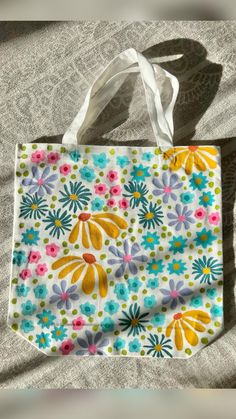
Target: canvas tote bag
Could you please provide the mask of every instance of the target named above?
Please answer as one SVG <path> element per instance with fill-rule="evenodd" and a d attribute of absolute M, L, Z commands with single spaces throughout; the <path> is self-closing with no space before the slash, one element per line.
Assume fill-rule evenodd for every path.
<path fill-rule="evenodd" d="M 219 147 L 211 146 L 173 146 L 173 110 L 178 92 L 178 80 L 158 65 L 154 65 L 134 49 L 128 49 L 115 58 L 105 69 L 90 88 L 82 107 L 60 144 L 19 144 L 16 150 L 15 206 L 13 252 L 8 323 L 11 328 L 47 355 L 147 356 L 157 358 L 188 358 L 217 337 L 223 328 L 222 291 L 223 278 L 222 267 L 221 174 Z M 102 146 L 82 145 L 83 135 L 108 103 L 131 72 L 140 72 L 146 97 L 147 106 L 156 142 L 155 147 Z"/>

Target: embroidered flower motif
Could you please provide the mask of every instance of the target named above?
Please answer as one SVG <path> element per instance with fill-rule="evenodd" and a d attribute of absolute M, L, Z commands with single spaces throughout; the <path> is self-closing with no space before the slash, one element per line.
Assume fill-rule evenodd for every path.
<path fill-rule="evenodd" d="M 163 201 L 165 204 L 168 203 L 169 199 L 170 198 L 176 201 L 177 197 L 175 193 L 174 192 L 175 190 L 180 188 L 183 186 L 183 182 L 179 181 L 179 177 L 175 174 L 171 174 L 168 178 L 168 175 L 165 171 L 162 175 L 162 180 L 161 182 L 158 178 L 154 178 L 152 182 L 153 182 L 154 186 L 157 188 L 153 190 L 153 195 L 158 196 L 163 195 Z"/>
<path fill-rule="evenodd" d="M 143 241 L 141 242 L 141 246 L 144 246 L 145 250 L 150 249 L 150 250 L 154 250 L 155 246 L 159 244 L 160 244 L 160 238 L 155 231 L 154 233 L 146 232 L 148 233 L 144 236 L 142 236 Z"/>
<path fill-rule="evenodd" d="M 40 174 L 39 169 L 35 166 L 33 166 L 31 170 L 33 175 L 32 179 L 27 178 L 22 180 L 22 184 L 25 186 L 32 186 L 29 190 L 29 194 L 33 194 L 33 193 L 37 192 L 38 196 L 43 196 L 46 194 L 51 194 L 54 187 L 53 183 L 58 177 L 57 173 L 49 176 L 48 176 L 50 171 L 50 167 L 46 167 L 43 171 L 41 175 Z"/>
<path fill-rule="evenodd" d="M 92 211 L 101 211 L 103 208 L 104 204 L 104 200 L 101 200 L 103 199 L 97 197 L 97 198 L 94 199 L 91 203 L 91 207 Z"/>
<path fill-rule="evenodd" d="M 87 339 L 78 337 L 77 341 L 81 348 L 76 353 L 76 355 L 84 355 L 86 354 L 91 356 L 95 355 L 99 355 L 102 356 L 106 355 L 103 348 L 104 348 L 109 345 L 109 340 L 106 338 L 104 338 L 102 332 L 98 332 L 94 334 L 93 335 L 90 331 L 86 330 L 85 332 L 86 338 Z"/>
<path fill-rule="evenodd" d="M 152 317 L 150 321 L 151 323 L 154 327 L 163 326 L 165 324 L 165 320 L 166 318 L 165 314 L 161 313 L 155 313 L 153 317 Z"/>
<path fill-rule="evenodd" d="M 19 217 L 23 217 L 25 219 L 29 218 L 32 219 L 36 220 L 37 219 L 41 219 L 46 214 L 48 207 L 45 199 L 41 198 L 38 197 L 37 192 L 36 194 L 32 196 L 29 194 L 25 194 L 27 195 L 22 197 L 22 201 L 20 205 L 20 212 Z"/>
<path fill-rule="evenodd" d="M 115 327 L 115 323 L 110 317 L 106 317 L 102 320 L 101 325 L 102 330 L 104 333 L 113 332 Z"/>
<path fill-rule="evenodd" d="M 114 196 L 119 196 L 121 194 L 122 190 L 121 186 L 119 185 L 115 185 L 111 187 L 110 190 L 110 194 Z"/>
<path fill-rule="evenodd" d="M 214 200 L 215 199 L 213 194 L 209 191 L 210 192 L 203 192 L 203 194 L 199 199 L 199 204 L 204 206 L 205 207 L 211 206 L 213 204 Z"/>
<path fill-rule="evenodd" d="M 39 348 L 42 349 L 40 348 L 47 349 L 45 348 L 50 347 L 50 342 L 51 342 L 49 333 L 44 333 L 42 332 L 41 334 L 37 334 L 36 336 L 36 340 L 35 341 Z"/>
<path fill-rule="evenodd" d="M 81 168 L 79 171 L 80 174 L 82 179 L 87 180 L 85 181 L 92 182 L 96 177 L 96 176 L 93 169 L 89 167 L 85 166 L 86 167 Z"/>
<path fill-rule="evenodd" d="M 26 302 L 21 304 L 22 314 L 25 315 L 29 315 L 29 316 L 33 315 L 36 311 L 36 305 L 31 302 L 33 301 L 27 300 Z"/>
<path fill-rule="evenodd" d="M 173 261 L 172 262 L 168 264 L 168 270 L 170 274 L 174 274 L 178 275 L 178 276 L 182 274 L 187 270 L 186 265 L 186 263 L 179 260 L 173 259 Z"/>
<path fill-rule="evenodd" d="M 150 177 L 151 176 L 149 172 L 149 168 L 148 167 L 144 167 L 141 163 L 139 166 L 133 166 L 133 170 L 131 171 L 131 175 L 135 181 L 139 182 L 141 181 L 145 181 L 146 177 Z"/>
<path fill-rule="evenodd" d="M 79 299 L 79 295 L 74 292 L 78 289 L 77 288 L 76 284 L 68 288 L 66 288 L 67 284 L 67 280 L 62 280 L 60 284 L 60 287 L 56 284 L 53 285 L 52 288 L 55 294 L 51 295 L 49 302 L 51 304 L 57 303 L 57 308 L 61 310 L 64 306 L 67 310 L 71 309 L 72 305 L 71 300 L 73 301 L 77 301 Z"/>
<path fill-rule="evenodd" d="M 196 246 L 201 246 L 205 249 L 210 245 L 212 245 L 213 241 L 214 241 L 218 238 L 217 237 L 213 235 L 211 230 L 206 230 L 206 228 L 203 228 L 200 232 L 196 232 L 196 236 L 198 236 L 193 240 L 196 242 Z"/>
<path fill-rule="evenodd" d="M 143 206 L 142 210 L 141 208 L 138 214 L 140 224 L 145 228 L 155 228 L 161 224 L 163 224 L 163 220 L 162 219 L 164 216 L 162 211 L 161 206 L 157 206 L 157 204 L 152 204 L 154 203 L 150 202 L 148 206 Z"/>
<path fill-rule="evenodd" d="M 193 202 L 194 198 L 194 194 L 190 192 L 184 192 L 180 194 L 180 199 L 183 204 L 189 204 Z"/>
<path fill-rule="evenodd" d="M 28 258 L 28 262 L 31 263 L 38 263 L 38 262 L 41 258 L 41 253 L 38 251 L 32 251 L 34 250 L 30 251 Z"/>
<path fill-rule="evenodd" d="M 125 284 L 121 283 L 115 285 L 114 293 L 115 293 L 118 300 L 120 300 L 127 301 L 129 298 L 129 290 L 126 286 Z"/>
<path fill-rule="evenodd" d="M 107 177 L 108 179 L 111 183 L 117 180 L 118 180 L 118 172 L 113 170 L 112 170 L 108 172 Z"/>
<path fill-rule="evenodd" d="M 222 263 L 219 263 L 218 260 L 213 257 L 207 258 L 205 255 L 201 258 L 199 258 L 194 261 L 192 267 L 193 268 L 192 273 L 196 276 L 194 277 L 195 281 L 200 279 L 200 283 L 206 283 L 210 285 L 211 285 L 212 281 L 215 281 L 219 279 L 218 277 L 222 275 L 223 271 L 223 268 Z"/>
<path fill-rule="evenodd" d="M 34 289 L 35 298 L 40 299 L 45 299 L 48 294 L 48 292 L 47 288 L 45 284 L 39 284 L 41 285 L 37 285 Z"/>
<path fill-rule="evenodd" d="M 213 306 L 210 311 L 213 319 L 217 318 L 218 317 L 222 317 L 223 313 L 223 307 L 218 305 L 213 305 Z"/>
<path fill-rule="evenodd" d="M 45 151 L 43 150 L 38 150 L 34 152 L 33 152 L 31 156 L 31 161 L 34 163 L 39 163 L 45 160 Z"/>
<path fill-rule="evenodd" d="M 86 323 L 85 319 L 81 316 L 78 316 L 75 320 L 74 318 L 72 322 L 73 328 L 73 330 L 82 330 Z"/>
<path fill-rule="evenodd" d="M 192 210 L 189 210 L 187 206 L 183 206 L 183 208 L 180 204 L 176 204 L 175 209 L 176 213 L 167 213 L 167 217 L 171 220 L 168 224 L 170 226 L 175 226 L 175 231 L 179 231 L 183 225 L 186 230 L 190 228 L 190 224 L 195 223 L 195 220 L 191 216 L 193 212 Z"/>
<path fill-rule="evenodd" d="M 144 307 L 150 309 L 152 309 L 157 303 L 156 299 L 154 295 L 150 295 L 152 296 L 148 296 L 144 297 Z"/>
<path fill-rule="evenodd" d="M 96 309 L 95 305 L 88 302 L 85 303 L 80 305 L 80 307 L 82 314 L 87 315 L 85 316 L 89 317 L 94 314 Z"/>
<path fill-rule="evenodd" d="M 69 154 L 70 157 L 72 161 L 77 162 L 78 162 L 81 157 L 81 155 L 79 151 L 77 150 L 72 150 Z"/>
<path fill-rule="evenodd" d="M 177 253 L 179 253 L 183 254 L 184 252 L 184 250 L 187 246 L 187 239 L 181 236 L 173 236 L 173 239 L 168 243 L 170 244 L 169 251 L 173 251 L 174 255 Z"/>
<path fill-rule="evenodd" d="M 203 301 L 201 296 L 193 296 L 190 301 L 190 306 L 195 308 L 199 308 L 199 307 L 203 306 Z"/>
<path fill-rule="evenodd" d="M 48 270 L 48 268 L 46 264 L 45 263 L 43 264 L 38 264 L 36 268 L 36 271 L 37 275 L 42 276 L 46 275 L 45 274 Z"/>
<path fill-rule="evenodd" d="M 94 187 L 95 191 L 95 193 L 99 195 L 103 195 L 105 194 L 107 190 L 107 186 L 104 184 L 99 183 L 100 184 L 96 184 Z"/>
<path fill-rule="evenodd" d="M 160 292 L 165 296 L 162 300 L 162 304 L 167 304 L 171 303 L 170 307 L 172 308 L 170 309 L 174 309 L 177 307 L 178 303 L 183 304 L 185 304 L 185 300 L 184 297 L 188 297 L 188 296 L 193 294 L 192 290 L 188 288 L 183 288 L 184 284 L 184 281 L 178 281 L 176 284 L 173 279 L 169 279 L 169 290 L 162 288 L 161 287 Z"/>
<path fill-rule="evenodd" d="M 63 197 L 58 200 L 62 203 L 63 208 L 68 206 L 69 207 L 69 211 L 73 211 L 74 213 L 79 210 L 82 210 L 84 206 L 86 206 L 88 203 L 92 194 L 89 189 L 84 186 L 83 186 L 82 182 L 74 182 L 74 183 L 70 181 L 68 185 L 64 185 L 64 191 L 59 191 L 59 192 L 62 196 Z"/>
<path fill-rule="evenodd" d="M 30 269 L 26 268 L 27 269 L 23 269 L 20 273 L 20 277 L 24 280 L 25 280 L 31 277 L 32 275 L 32 273 Z"/>
<path fill-rule="evenodd" d="M 27 261 L 27 259 L 25 251 L 20 251 L 22 250 L 18 251 L 14 250 L 13 253 L 13 259 L 12 263 L 18 265 L 16 266 L 20 266 Z"/>
<path fill-rule="evenodd" d="M 28 287 L 24 284 L 20 284 L 22 285 L 16 285 L 16 291 L 17 297 L 27 297 L 28 294 L 30 290 L 30 287 Z"/>
<path fill-rule="evenodd" d="M 150 162 L 154 156 L 154 154 L 150 152 L 145 152 L 144 154 L 143 152 L 142 159 L 144 161 L 146 161 Z"/>
<path fill-rule="evenodd" d="M 60 173 L 65 176 L 67 176 L 70 172 L 71 174 L 71 165 L 69 164 L 64 164 L 60 166 L 59 169 Z"/>
<path fill-rule="evenodd" d="M 55 164 L 59 161 L 57 160 L 60 160 L 60 154 L 57 152 L 50 152 L 47 157 L 47 162 L 50 164 Z"/>
<path fill-rule="evenodd" d="M 147 282 L 147 288 L 154 289 L 158 288 L 159 286 L 159 280 L 156 278 L 149 278 Z"/>
<path fill-rule="evenodd" d="M 217 212 L 213 212 L 215 213 L 211 213 L 208 217 L 208 220 L 210 224 L 214 225 L 218 225 L 220 221 L 220 214 Z"/>
<path fill-rule="evenodd" d="M 110 160 L 107 158 L 105 153 L 101 153 L 99 154 L 93 154 L 92 156 L 94 165 L 99 168 L 102 169 L 104 169 L 106 167 Z"/>
<path fill-rule="evenodd" d="M 136 278 L 129 278 L 128 281 L 128 288 L 130 292 L 138 293 L 136 292 L 138 292 L 140 287 L 142 286 L 142 282 L 140 281 L 138 277 L 134 277 Z"/>
<path fill-rule="evenodd" d="M 53 339 L 55 339 L 55 341 L 63 341 L 67 336 L 67 332 L 66 328 L 62 325 L 61 326 L 57 326 L 52 330 L 51 334 Z"/>
<path fill-rule="evenodd" d="M 116 202 L 114 198 L 111 198 L 107 200 L 107 206 L 110 208 L 112 208 L 116 206 Z"/>
<path fill-rule="evenodd" d="M 140 183 L 128 181 L 128 185 L 124 185 L 124 189 L 125 189 L 127 193 L 123 193 L 124 197 L 130 198 L 130 207 L 133 208 L 138 207 L 140 203 L 144 205 L 148 203 L 147 198 L 144 196 L 148 194 L 148 190 L 147 186 L 143 183 Z"/>
<path fill-rule="evenodd" d="M 129 165 L 130 163 L 130 162 L 127 156 L 117 156 L 116 161 L 117 165 L 122 168 L 123 168 Z"/>
<path fill-rule="evenodd" d="M 129 350 L 131 353 L 135 352 L 135 353 L 140 351 L 141 347 L 141 345 L 140 341 L 136 338 L 135 339 L 129 342 Z"/>
<path fill-rule="evenodd" d="M 148 263 L 146 268 L 149 274 L 153 274 L 156 275 L 159 273 L 163 272 L 164 269 L 163 260 L 160 260 L 152 259 L 151 262 Z"/>
<path fill-rule="evenodd" d="M 207 187 L 207 177 L 202 174 L 203 173 L 199 173 L 197 174 L 193 173 L 191 178 L 190 181 L 190 186 L 191 186 L 193 190 L 197 190 L 201 191 Z"/>
<path fill-rule="evenodd" d="M 119 208 L 123 210 L 127 209 L 129 206 L 129 201 L 126 199 L 124 198 L 118 201 L 119 207 Z"/>
<path fill-rule="evenodd" d="M 35 230 L 32 228 L 28 229 L 27 229 L 25 233 L 22 233 L 22 240 L 21 240 L 24 244 L 29 245 L 35 244 L 37 245 L 40 238 L 39 237 L 39 232 Z"/>
<path fill-rule="evenodd" d="M 54 316 L 50 310 L 48 310 L 43 309 L 43 311 L 35 316 L 40 320 L 38 320 L 38 324 L 43 328 L 47 328 L 48 330 L 54 323 L 55 318 L 56 320 L 56 316 Z"/>
<path fill-rule="evenodd" d="M 137 303 L 130 305 L 128 313 L 127 312 L 122 310 L 123 318 L 119 319 L 119 325 L 123 328 L 120 330 L 124 331 L 128 331 L 128 336 L 132 335 L 133 336 L 139 335 L 140 333 L 145 331 L 146 329 L 146 325 L 149 321 L 145 318 L 150 314 L 148 312 L 142 313 L 141 314 L 141 310 L 140 305 L 139 307 Z"/>
<path fill-rule="evenodd" d="M 198 208 L 195 212 L 194 215 L 196 218 L 201 220 L 202 218 L 203 220 L 206 214 L 206 211 L 202 208 Z"/>
<path fill-rule="evenodd" d="M 110 300 L 106 302 L 104 307 L 104 311 L 105 311 L 111 315 L 116 314 L 120 306 L 118 303 L 113 300 Z"/>
<path fill-rule="evenodd" d="M 62 342 L 61 346 L 59 347 L 61 348 L 59 348 L 63 355 L 68 355 L 72 352 L 75 347 L 73 341 L 70 339 L 65 340 L 67 341 Z"/>
<path fill-rule="evenodd" d="M 113 346 L 116 351 L 121 351 L 124 347 L 125 349 L 125 340 L 119 337 L 115 340 L 115 341 L 113 345 Z"/>
<path fill-rule="evenodd" d="M 21 322 L 20 329 L 25 333 L 29 333 L 33 331 L 34 330 L 34 326 L 32 321 L 30 320 L 23 319 Z"/>
<path fill-rule="evenodd" d="M 187 147 L 177 147 L 171 148 L 164 153 L 163 154 L 164 159 L 171 159 L 169 166 L 170 170 L 176 171 L 183 167 L 184 167 L 187 174 L 191 174 L 194 166 L 198 171 L 204 171 L 210 169 L 215 169 L 217 165 L 217 161 L 213 158 L 218 154 L 217 148 L 206 146 L 196 146 L 192 145 Z"/>
<path fill-rule="evenodd" d="M 71 215 L 66 212 L 68 211 L 65 211 L 61 213 L 61 208 L 57 209 L 59 210 L 55 210 L 49 211 L 47 217 L 42 221 L 47 224 L 45 228 L 46 231 L 50 229 L 49 234 L 58 239 L 60 238 L 61 234 L 65 234 L 65 232 L 70 230 L 71 226 Z"/>
<path fill-rule="evenodd" d="M 172 352 L 171 352 L 173 348 L 171 345 L 171 339 L 166 339 L 164 334 L 161 335 L 161 337 L 157 337 L 159 336 L 155 334 L 150 334 L 148 338 L 148 340 L 150 344 L 148 345 L 144 345 L 144 348 L 148 348 L 147 355 L 152 355 L 152 357 L 162 358 L 166 356 L 167 354 L 167 357 L 173 357 Z"/>
<path fill-rule="evenodd" d="M 61 248 L 54 243 L 49 243 L 51 244 L 47 244 L 45 248 L 46 248 L 46 255 L 53 257 L 56 257 L 60 249 Z"/>
<path fill-rule="evenodd" d="M 110 245 L 109 250 L 115 257 L 116 255 L 116 259 L 110 259 L 108 260 L 108 264 L 112 265 L 119 264 L 119 268 L 115 271 L 115 277 L 119 278 L 123 276 L 126 268 L 134 275 L 138 273 L 138 269 L 136 265 L 138 263 L 142 263 L 147 262 L 148 258 L 147 256 L 143 255 L 137 255 L 140 251 L 141 250 L 140 246 L 136 243 L 133 243 L 130 248 L 130 246 L 128 240 L 126 239 L 123 244 L 124 249 L 124 253 L 118 250 L 115 246 L 111 246 Z"/>

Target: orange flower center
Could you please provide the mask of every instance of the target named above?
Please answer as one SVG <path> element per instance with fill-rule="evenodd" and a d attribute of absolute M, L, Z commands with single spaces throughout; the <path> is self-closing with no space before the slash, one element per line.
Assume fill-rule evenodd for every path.
<path fill-rule="evenodd" d="M 96 262 L 96 259 L 94 255 L 88 253 L 84 253 L 82 256 L 85 262 L 89 264 L 92 264 Z"/>
<path fill-rule="evenodd" d="M 89 213 L 81 213 L 78 217 L 79 220 L 85 222 L 91 217 L 91 214 Z"/>
<path fill-rule="evenodd" d="M 174 320 L 178 320 L 182 318 L 182 313 L 177 313 L 173 316 Z"/>
<path fill-rule="evenodd" d="M 195 152 L 198 148 L 200 146 L 188 146 L 188 148 L 190 151 L 191 152 Z"/>

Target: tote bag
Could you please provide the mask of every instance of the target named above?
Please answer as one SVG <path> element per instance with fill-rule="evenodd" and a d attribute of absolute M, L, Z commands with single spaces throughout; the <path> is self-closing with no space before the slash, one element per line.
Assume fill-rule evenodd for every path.
<path fill-rule="evenodd" d="M 17 333 L 47 355 L 112 356 L 139 356 L 159 358 L 188 358 L 217 337 L 223 328 L 222 289 L 223 280 L 222 265 L 221 182 L 220 151 L 217 146 L 173 146 L 173 110 L 178 92 L 178 80 L 158 65 L 154 65 L 134 49 L 128 49 L 113 60 L 92 85 L 78 114 L 64 136 L 61 144 L 19 144 L 16 148 L 15 208 L 13 250 L 8 325 Z M 155 147 L 104 146 L 82 145 L 83 134 L 96 119 L 131 72 L 141 72 L 148 110 L 156 142 Z"/>

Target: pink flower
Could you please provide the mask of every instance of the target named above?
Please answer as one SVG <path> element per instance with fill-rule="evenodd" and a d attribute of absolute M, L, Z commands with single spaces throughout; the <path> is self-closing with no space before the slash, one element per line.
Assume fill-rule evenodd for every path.
<path fill-rule="evenodd" d="M 48 271 L 47 265 L 45 263 L 43 264 L 38 264 L 36 268 L 36 271 L 37 275 L 42 276 Z"/>
<path fill-rule="evenodd" d="M 119 200 L 119 207 L 122 209 L 127 209 L 129 206 L 129 202 L 126 198 L 122 198 L 124 199 Z"/>
<path fill-rule="evenodd" d="M 118 179 L 118 175 L 117 171 L 114 171 L 112 170 L 108 172 L 107 177 L 110 182 L 113 182 Z"/>
<path fill-rule="evenodd" d="M 31 157 L 31 161 L 34 163 L 38 163 L 44 160 L 45 158 L 45 152 L 44 150 L 40 150 L 38 151 L 34 151 L 36 152 L 32 153 Z"/>
<path fill-rule="evenodd" d="M 84 317 L 80 316 L 78 317 L 72 321 L 73 329 L 74 330 L 81 330 L 86 323 L 86 321 L 82 318 Z"/>
<path fill-rule="evenodd" d="M 112 207 L 116 206 L 116 202 L 115 199 L 111 198 L 107 200 L 107 204 L 110 208 L 114 208 Z"/>
<path fill-rule="evenodd" d="M 23 269 L 20 273 L 20 277 L 24 280 L 26 280 L 26 279 L 31 277 L 32 273 L 30 269 L 26 268 L 27 269 Z"/>
<path fill-rule="evenodd" d="M 48 163 L 55 164 L 53 163 L 57 163 L 57 162 L 60 158 L 60 156 L 58 152 L 50 152 L 47 157 L 47 158 Z"/>
<path fill-rule="evenodd" d="M 46 255 L 53 257 L 56 257 L 59 251 L 60 247 L 55 244 L 56 243 L 52 243 L 47 245 L 46 246 Z"/>
<path fill-rule="evenodd" d="M 41 253 L 38 251 L 30 251 L 29 256 L 28 254 L 28 259 L 29 263 L 37 263 L 41 257 Z"/>
<path fill-rule="evenodd" d="M 65 164 L 59 167 L 59 169 L 60 173 L 64 175 L 68 175 L 71 171 L 71 165 L 67 164 Z"/>
<path fill-rule="evenodd" d="M 102 183 L 95 185 L 95 193 L 101 195 L 105 194 L 107 189 L 107 186 L 104 184 L 100 184 Z"/>
<path fill-rule="evenodd" d="M 212 213 L 208 216 L 208 220 L 210 224 L 216 225 L 218 224 L 220 220 L 220 216 L 218 212 L 214 212 L 216 213 Z"/>
<path fill-rule="evenodd" d="M 111 195 L 115 195 L 116 196 L 121 194 L 122 189 L 120 185 L 114 185 L 116 186 L 112 186 L 110 189 L 110 191 Z"/>
<path fill-rule="evenodd" d="M 203 219 L 205 217 L 206 213 L 206 212 L 203 208 L 199 208 L 195 211 L 194 216 L 199 219 Z"/>
<path fill-rule="evenodd" d="M 61 346 L 59 347 L 61 348 L 59 348 L 63 355 L 68 355 L 74 348 L 75 347 L 72 340 L 70 339 L 65 340 L 67 341 L 62 342 Z"/>

